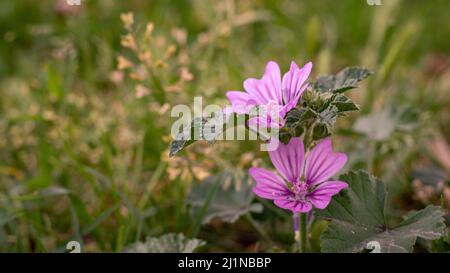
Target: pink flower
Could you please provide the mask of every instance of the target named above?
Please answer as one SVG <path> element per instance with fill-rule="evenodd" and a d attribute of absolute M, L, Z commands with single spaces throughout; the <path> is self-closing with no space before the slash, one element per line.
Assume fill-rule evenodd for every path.
<path fill-rule="evenodd" d="M 302 140 L 298 138 L 292 138 L 288 144 L 279 143 L 278 149 L 269 153 L 272 163 L 283 178 L 273 172 L 260 168 L 251 168 L 248 173 L 256 182 L 253 192 L 260 197 L 273 200 L 275 204 L 279 207 L 290 210 L 294 213 L 305 213 L 310 211 L 314 207 L 319 209 L 323 209 L 327 207 L 332 197 L 348 186 L 345 182 L 328 179 L 341 170 L 347 160 L 347 156 L 343 153 L 333 153 L 331 139 L 329 138 L 324 139 L 313 148 L 305 158 L 304 146 Z"/>
<path fill-rule="evenodd" d="M 284 124 L 284 118 L 287 112 L 296 106 L 301 95 L 308 85 L 305 83 L 312 69 L 312 63 L 310 62 L 300 69 L 294 61 L 291 62 L 290 70 L 281 77 L 279 65 L 275 62 L 269 61 L 266 66 L 264 74 L 261 79 L 250 78 L 245 80 L 243 84 L 246 92 L 236 91 L 228 91 L 226 95 L 232 106 L 224 110 L 226 114 L 234 112 L 238 114 L 248 114 L 253 107 L 258 106 L 265 108 L 265 112 L 262 116 L 251 118 L 248 125 L 257 124 L 266 127 L 272 127 Z M 275 119 L 274 115 L 279 115 Z M 280 122 L 275 122 L 279 118 Z"/>

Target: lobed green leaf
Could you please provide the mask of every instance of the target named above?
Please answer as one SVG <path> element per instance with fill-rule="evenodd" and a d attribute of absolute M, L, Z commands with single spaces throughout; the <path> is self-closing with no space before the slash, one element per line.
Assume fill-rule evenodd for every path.
<path fill-rule="evenodd" d="M 346 91 L 350 89 L 358 87 L 358 83 L 369 76 L 373 74 L 373 72 L 365 68 L 359 67 L 347 67 L 335 75 L 328 75 L 319 77 L 312 87 L 317 90 L 321 92 L 326 92 L 341 93 Z"/>
<path fill-rule="evenodd" d="M 429 206 L 419 211 L 414 211 L 407 214 L 403 222 L 393 228 L 389 227 L 386 222 L 384 209 L 386 192 L 382 182 L 364 171 L 358 171 L 339 176 L 339 180 L 347 182 L 350 186 L 344 192 L 334 198 L 329 206 L 324 211 L 318 211 L 315 215 L 332 221 L 325 232 L 321 237 L 321 248 L 323 252 L 357 252 L 372 251 L 371 247 L 378 243 L 380 252 L 411 252 L 418 237 L 427 240 L 439 239 L 443 234 L 445 227 L 443 210 L 435 206 Z"/>

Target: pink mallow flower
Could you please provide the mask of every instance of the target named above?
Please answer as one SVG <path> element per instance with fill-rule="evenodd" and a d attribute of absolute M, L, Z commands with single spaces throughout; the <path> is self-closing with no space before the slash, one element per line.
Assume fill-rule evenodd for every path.
<path fill-rule="evenodd" d="M 260 168 L 251 168 L 248 173 L 256 182 L 253 192 L 260 197 L 273 200 L 275 204 L 279 207 L 290 210 L 294 213 L 305 213 L 310 211 L 314 207 L 319 209 L 323 209 L 327 207 L 332 197 L 348 186 L 345 182 L 329 179 L 343 168 L 347 160 L 347 156 L 343 153 L 337 153 L 333 152 L 332 147 L 331 138 L 324 139 L 319 143 L 305 156 L 303 141 L 298 138 L 292 138 L 288 144 L 279 143 L 278 149 L 269 153 L 272 163 L 283 178 L 273 172 Z"/>
<path fill-rule="evenodd" d="M 284 74 L 282 78 L 279 65 L 273 61 L 269 61 L 266 66 L 265 71 L 261 79 L 250 78 L 245 80 L 243 85 L 246 92 L 236 91 L 228 91 L 226 95 L 232 106 L 225 109 L 226 114 L 234 113 L 241 114 L 249 114 L 251 109 L 257 106 L 264 108 L 264 113 L 259 116 L 251 118 L 248 125 L 259 125 L 263 127 L 274 127 L 283 126 L 284 122 L 284 118 L 287 112 L 296 106 L 301 95 L 308 85 L 305 83 L 312 69 L 312 62 L 308 63 L 301 68 L 292 60 L 290 70 Z"/>

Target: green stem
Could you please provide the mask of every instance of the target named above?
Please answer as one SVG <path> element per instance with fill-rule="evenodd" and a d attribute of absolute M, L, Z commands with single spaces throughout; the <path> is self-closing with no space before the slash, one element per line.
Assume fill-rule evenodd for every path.
<path fill-rule="evenodd" d="M 261 236 L 265 241 L 271 245 L 273 244 L 273 242 L 270 238 L 270 237 L 265 231 L 253 218 L 248 212 L 245 216 L 248 221 L 252 226 Z"/>
<path fill-rule="evenodd" d="M 369 141 L 368 145 L 369 149 L 369 153 L 367 159 L 367 170 L 369 173 L 373 173 L 375 157 L 376 153 L 376 142 L 373 140 L 367 140 Z"/>
<path fill-rule="evenodd" d="M 300 239 L 301 251 L 302 253 L 306 253 L 307 245 L 307 214 L 305 213 L 301 213 L 300 216 Z"/>
<path fill-rule="evenodd" d="M 293 216 L 294 223 L 293 227 L 294 231 L 294 238 L 296 247 L 295 252 L 300 252 L 301 248 L 300 233 L 300 229 L 299 231 L 300 225 L 299 221 L 300 221 L 299 217 L 299 213 L 294 213 Z"/>
<path fill-rule="evenodd" d="M 314 122 L 310 123 L 306 130 L 304 134 L 304 143 L 306 148 L 310 147 L 313 141 L 313 135 L 315 124 L 317 122 L 313 121 Z"/>
<path fill-rule="evenodd" d="M 146 190 L 143 194 L 138 204 L 138 208 L 142 210 L 143 209 L 144 209 L 148 202 L 158 179 L 163 175 L 166 167 L 167 163 L 163 161 L 160 161 L 155 171 L 152 175 L 149 182 L 148 182 Z"/>

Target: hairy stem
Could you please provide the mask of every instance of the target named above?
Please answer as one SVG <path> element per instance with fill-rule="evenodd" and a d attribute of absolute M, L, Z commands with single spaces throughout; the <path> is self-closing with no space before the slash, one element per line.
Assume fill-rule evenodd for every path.
<path fill-rule="evenodd" d="M 306 253 L 307 245 L 307 215 L 306 213 L 302 213 L 301 215 L 300 213 L 300 231 L 301 251 L 302 253 Z"/>
<path fill-rule="evenodd" d="M 293 223 L 294 234 L 295 246 L 296 244 L 295 250 L 296 252 L 300 252 L 301 248 L 300 236 L 300 232 L 299 227 L 300 229 L 300 225 L 299 221 L 300 221 L 299 217 L 299 213 L 294 213 L 293 216 L 294 225 Z"/>

